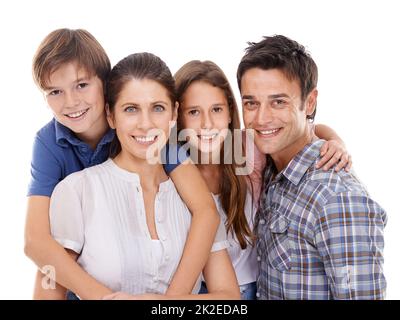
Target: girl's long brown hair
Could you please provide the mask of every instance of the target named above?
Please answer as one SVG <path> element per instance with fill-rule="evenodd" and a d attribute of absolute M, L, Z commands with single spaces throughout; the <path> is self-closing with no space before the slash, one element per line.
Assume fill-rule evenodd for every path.
<path fill-rule="evenodd" d="M 227 232 L 234 232 L 242 249 L 246 248 L 247 244 L 253 242 L 254 237 L 247 221 L 244 209 L 245 205 L 247 190 L 247 186 L 244 176 L 235 174 L 235 169 L 239 167 L 235 160 L 232 153 L 232 148 L 224 151 L 223 147 L 221 153 L 222 159 L 224 154 L 229 155 L 232 160 L 232 164 L 225 164 L 223 161 L 221 165 L 222 175 L 219 183 L 221 198 L 221 204 L 227 216 L 226 226 Z M 175 76 L 177 99 L 181 105 L 185 92 L 192 83 L 199 81 L 205 82 L 213 86 L 221 89 L 224 93 L 228 103 L 231 120 L 229 127 L 232 134 L 232 145 L 235 145 L 233 130 L 240 129 L 240 123 L 238 109 L 233 93 L 226 76 L 220 68 L 214 63 L 210 61 L 202 61 L 194 60 L 187 63 L 176 72 Z M 178 117 L 178 130 L 183 129 L 180 121 L 181 117 Z M 181 107 L 177 110 L 181 112 Z"/>

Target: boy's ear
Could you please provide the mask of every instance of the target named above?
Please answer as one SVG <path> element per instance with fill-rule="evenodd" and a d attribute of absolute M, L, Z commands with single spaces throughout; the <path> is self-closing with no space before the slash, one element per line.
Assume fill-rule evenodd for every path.
<path fill-rule="evenodd" d="M 107 119 L 107 121 L 109 125 L 112 129 L 115 129 L 114 120 L 113 114 L 111 113 L 108 102 L 105 106 L 106 113 Z"/>

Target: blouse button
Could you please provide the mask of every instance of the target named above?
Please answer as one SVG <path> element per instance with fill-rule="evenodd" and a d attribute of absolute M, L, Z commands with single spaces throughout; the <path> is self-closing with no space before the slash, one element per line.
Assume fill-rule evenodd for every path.
<path fill-rule="evenodd" d="M 166 255 L 165 258 L 166 261 L 170 260 L 169 259 L 169 255 Z"/>

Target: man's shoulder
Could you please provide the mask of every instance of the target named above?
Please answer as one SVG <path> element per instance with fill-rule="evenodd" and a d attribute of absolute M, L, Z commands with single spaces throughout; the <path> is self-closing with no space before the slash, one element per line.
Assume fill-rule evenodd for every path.
<path fill-rule="evenodd" d="M 308 170 L 308 171 L 303 180 L 305 183 L 309 183 L 319 188 L 317 189 L 323 190 L 333 195 L 344 193 L 349 193 L 369 195 L 364 185 L 360 181 L 357 177 L 354 171 L 347 172 L 343 170 L 336 172 L 333 168 L 326 171 L 313 167 Z"/>
<path fill-rule="evenodd" d="M 341 170 L 337 172 L 332 168 L 326 171 L 313 167 L 308 170 L 305 176 L 305 181 L 315 184 L 317 184 L 333 193 L 353 192 L 358 193 L 367 193 L 367 192 L 364 186 L 359 180 L 356 175 L 354 171 L 346 172 L 345 170 Z"/>
<path fill-rule="evenodd" d="M 371 198 L 366 188 L 358 178 L 353 170 L 349 172 L 343 170 L 336 172 L 333 168 L 326 171 L 314 167 L 309 169 L 309 170 L 304 177 L 303 183 L 309 184 L 309 186 L 315 190 L 316 195 L 322 199 L 321 205 L 326 205 L 340 201 L 345 201 L 346 197 L 349 202 L 353 202 L 358 198 L 357 202 L 365 202 Z"/>

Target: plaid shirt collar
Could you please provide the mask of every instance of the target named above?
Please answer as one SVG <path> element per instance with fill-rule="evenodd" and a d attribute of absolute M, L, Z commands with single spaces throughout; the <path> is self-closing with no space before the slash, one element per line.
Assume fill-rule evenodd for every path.
<path fill-rule="evenodd" d="M 284 177 L 288 180 L 293 184 L 297 186 L 311 166 L 316 162 L 320 155 L 320 149 L 325 140 L 319 139 L 305 146 L 289 163 L 283 170 L 276 175 L 274 181 L 278 181 Z M 265 173 L 265 180 L 269 186 L 272 177 L 277 170 L 273 161 L 269 155 L 268 157 L 267 165 Z"/>

